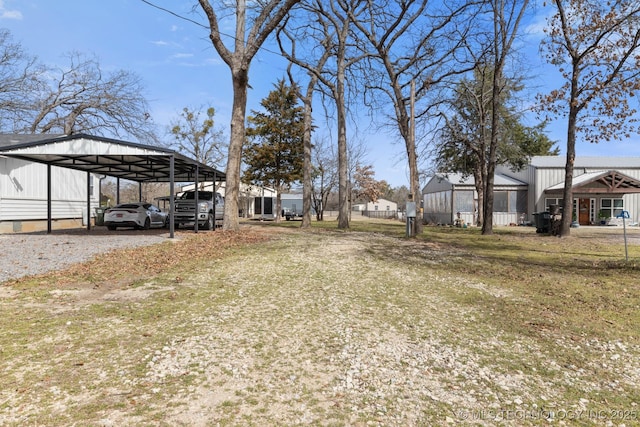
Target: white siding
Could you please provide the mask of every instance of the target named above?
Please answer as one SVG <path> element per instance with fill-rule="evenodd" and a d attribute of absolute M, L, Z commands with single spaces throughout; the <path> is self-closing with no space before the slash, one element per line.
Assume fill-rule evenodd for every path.
<path fill-rule="evenodd" d="M 397 211 L 397 203 L 383 199 L 378 199 L 375 203 L 371 202 L 367 202 L 365 210 L 370 211 L 380 211 L 382 212 L 387 211 Z"/>
<path fill-rule="evenodd" d="M 43 220 L 47 218 L 47 201 L 35 199 L 9 199 L 3 198 L 0 202 L 0 221 L 23 220 Z M 52 219 L 80 218 L 86 215 L 86 201 L 74 201 L 52 200 Z M 97 206 L 93 202 L 92 207 Z M 91 216 L 95 216 L 92 211 Z"/>
<path fill-rule="evenodd" d="M 0 158 L 0 221 L 11 220 L 30 220 L 47 218 L 47 166 L 43 164 L 33 163 L 15 159 Z M 86 208 L 87 194 L 87 173 L 58 167 L 51 167 L 52 217 L 53 219 L 82 217 L 83 212 Z M 93 185 L 93 195 L 91 199 L 92 206 L 98 206 L 98 178 L 92 175 Z"/>

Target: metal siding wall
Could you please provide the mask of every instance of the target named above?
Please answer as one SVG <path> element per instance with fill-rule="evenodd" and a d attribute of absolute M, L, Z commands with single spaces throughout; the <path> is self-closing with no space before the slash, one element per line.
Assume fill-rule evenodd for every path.
<path fill-rule="evenodd" d="M 630 216 L 629 223 L 640 223 L 640 194 L 632 194 L 624 196 L 625 211 L 627 210 Z"/>
<path fill-rule="evenodd" d="M 2 186 L 2 197 L 17 198 L 38 198 L 41 193 L 46 197 L 46 166 L 41 164 L 37 164 L 15 159 L 8 159 L 2 170 L 3 182 L 8 184 Z M 43 176 L 42 180 L 38 179 Z"/>
<path fill-rule="evenodd" d="M 0 220 L 18 220 L 47 219 L 47 166 L 43 164 L 27 162 L 16 159 L 0 159 Z M 71 218 L 81 218 L 86 207 L 87 173 L 64 168 L 52 167 L 52 219 Z M 91 199 L 92 208 L 98 204 L 98 178 L 94 176 L 94 190 Z"/>
<path fill-rule="evenodd" d="M 499 226 L 506 226 L 510 224 L 519 224 L 519 213 L 513 213 L 501 212 L 495 213 L 494 211 L 493 218 L 493 224 Z"/>
<path fill-rule="evenodd" d="M 560 169 L 538 168 L 536 175 L 536 188 L 534 198 L 534 212 L 539 212 L 545 210 L 544 190 L 549 187 L 555 185 L 564 181 L 564 169 Z"/>
<path fill-rule="evenodd" d="M 529 219 L 533 218 L 533 213 L 537 212 L 536 205 L 537 198 L 536 193 L 538 186 L 536 184 L 537 169 L 528 164 L 523 170 L 515 172 L 504 166 L 499 166 L 496 170 L 496 172 L 523 182 L 528 184 L 527 191 L 527 218 Z M 507 224 L 514 221 L 509 221 Z M 496 219 L 494 217 L 494 224 Z"/>
<path fill-rule="evenodd" d="M 52 200 L 75 200 L 84 199 L 86 202 L 87 182 L 87 176 L 86 172 L 78 171 L 56 167 L 52 167 Z M 94 188 L 92 200 L 97 200 L 98 184 L 98 179 L 93 177 Z M 43 181 L 45 186 L 43 196 L 46 200 L 46 169 Z"/>
<path fill-rule="evenodd" d="M 428 224 L 452 224 L 452 217 L 450 213 L 423 213 L 423 221 Z"/>
<path fill-rule="evenodd" d="M 13 220 L 45 220 L 47 217 L 47 205 L 46 200 L 26 199 L 11 199 L 3 198 L 0 202 L 0 221 Z M 77 218 L 81 218 L 86 208 L 86 202 L 80 201 L 52 201 L 52 219 Z"/>

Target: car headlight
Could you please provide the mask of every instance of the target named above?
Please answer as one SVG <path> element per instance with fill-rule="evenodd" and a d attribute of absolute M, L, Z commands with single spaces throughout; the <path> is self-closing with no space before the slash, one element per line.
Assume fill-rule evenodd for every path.
<path fill-rule="evenodd" d="M 208 205 L 205 203 L 200 203 L 199 206 L 199 212 L 204 213 L 206 213 L 208 210 Z"/>

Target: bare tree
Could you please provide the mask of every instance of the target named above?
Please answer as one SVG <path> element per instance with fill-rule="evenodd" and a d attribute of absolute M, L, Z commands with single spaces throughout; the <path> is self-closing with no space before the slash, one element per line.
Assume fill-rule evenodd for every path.
<path fill-rule="evenodd" d="M 360 47 L 365 52 L 372 52 L 372 60 L 362 63 L 368 68 L 362 73 L 369 91 L 370 105 L 377 110 L 390 101 L 394 111 L 391 115 L 393 124 L 405 143 L 410 177 L 410 190 L 414 200 L 418 201 L 421 197 L 415 129 L 412 123 L 417 117 L 430 117 L 430 109 L 435 105 L 434 97 L 435 89 L 450 77 L 468 71 L 461 63 L 460 53 L 466 49 L 466 40 L 472 16 L 469 11 L 476 2 L 464 2 L 460 5 L 449 6 L 446 2 L 439 2 L 437 8 L 429 9 L 432 3 L 427 0 L 394 0 L 381 3 L 369 1 L 364 19 L 352 19 L 360 34 L 358 38 Z M 426 102 L 421 111 L 415 111 L 415 102 L 426 98 L 431 94 L 431 101 Z M 422 231 L 422 221 L 415 221 L 416 234 Z M 384 100 L 376 99 L 379 93 L 383 94 Z M 416 89 L 412 94 L 412 84 Z"/>
<path fill-rule="evenodd" d="M 553 0 L 556 11 L 547 28 L 547 38 L 543 43 L 548 61 L 558 66 L 565 81 L 562 87 L 540 97 L 542 108 L 554 115 L 561 115 L 567 118 L 567 146 L 563 200 L 563 211 L 560 236 L 569 236 L 574 202 L 572 188 L 576 138 L 579 133 L 589 142 L 627 137 L 638 129 L 630 118 L 638 111 L 629 105 L 629 101 L 640 88 L 640 25 L 640 3 L 628 1 L 600 2 L 592 0 Z"/>
<path fill-rule="evenodd" d="M 206 15 L 209 23 L 209 37 L 215 49 L 221 58 L 229 67 L 231 74 L 233 89 L 233 102 L 231 124 L 231 133 L 227 160 L 226 177 L 226 198 L 223 228 L 227 230 L 239 230 L 239 221 L 238 217 L 240 177 L 242 157 L 242 149 L 245 138 L 245 121 L 247 101 L 247 90 L 249 83 L 249 68 L 253 59 L 262 45 L 295 4 L 301 0 L 266 0 L 259 2 L 251 2 L 247 7 L 247 0 L 237 0 L 233 9 L 235 13 L 235 33 L 230 43 L 233 47 L 229 47 L 223 42 L 224 35 L 220 29 L 220 12 L 230 9 L 221 0 L 215 8 L 209 0 L 199 0 L 200 6 Z"/>
<path fill-rule="evenodd" d="M 317 88 L 319 78 L 331 54 L 329 47 L 330 36 L 325 34 L 325 40 L 318 45 L 322 47 L 320 56 L 315 59 L 302 59 L 297 56 L 297 41 L 302 34 L 305 40 L 310 27 L 304 23 L 296 28 L 289 28 L 289 18 L 280 25 L 276 34 L 281 53 L 291 62 L 288 71 L 289 79 L 293 86 L 295 79 L 290 66 L 294 64 L 306 71 L 308 79 L 305 94 L 298 90 L 298 96 L 303 103 L 304 109 L 304 125 L 303 148 L 304 154 L 303 177 L 303 214 L 301 228 L 311 228 L 311 207 L 315 207 L 317 219 L 321 220 L 322 197 L 316 199 L 313 182 L 314 177 L 312 156 L 313 148 L 312 140 L 313 124 L 313 96 Z M 285 46 L 285 42 L 289 44 L 287 49 Z"/>
<path fill-rule="evenodd" d="M 101 69 L 98 59 L 74 52 L 67 55 L 69 68 L 48 69 L 49 80 L 33 102 L 31 108 L 32 113 L 24 119 L 30 121 L 23 130 L 29 133 L 62 133 L 67 135 L 84 132 L 102 135 L 113 135 L 119 137 L 132 136 L 142 141 L 155 141 L 155 128 L 150 118 L 148 104 L 143 95 L 144 87 L 140 77 L 129 71 L 121 70 L 105 75 Z"/>
<path fill-rule="evenodd" d="M 507 79 L 503 78 L 507 58 L 512 54 L 513 43 L 518 34 L 520 23 L 528 6 L 528 0 L 490 0 L 489 4 L 493 21 L 493 38 L 490 46 L 491 58 L 490 62 L 493 74 L 491 101 L 491 134 L 487 162 L 487 169 L 485 183 L 482 234 L 489 235 L 493 233 L 493 214 L 495 170 L 498 162 L 498 147 L 501 129 L 499 128 L 501 104 L 503 98 L 502 93 L 505 89 Z"/>
<path fill-rule="evenodd" d="M 357 19 L 366 0 L 312 0 L 302 8 L 308 15 L 307 23 L 297 29 L 305 28 L 303 33 L 299 32 L 293 35 L 288 33 L 289 40 L 305 40 L 312 43 L 305 59 L 296 56 L 293 42 L 291 51 L 281 46 L 282 51 L 288 59 L 314 75 L 324 89 L 322 93 L 333 101 L 336 111 L 338 159 L 338 228 L 345 229 L 349 228 L 349 187 L 347 127 L 347 77 L 350 67 L 361 59 L 361 56 L 351 49 L 350 41 L 353 19 Z M 321 59 L 308 59 L 315 54 Z M 321 57 L 329 55 L 324 62 Z"/>
<path fill-rule="evenodd" d="M 321 222 L 324 218 L 324 211 L 327 207 L 329 198 L 338 183 L 338 178 L 337 174 L 338 168 L 338 164 L 337 155 L 332 144 L 323 139 L 317 139 L 312 149 L 312 159 L 313 167 L 311 175 L 311 185 L 312 201 L 313 207 L 316 212 L 316 219 Z"/>
<path fill-rule="evenodd" d="M 126 180 L 121 180 L 118 182 L 115 178 L 108 177 L 101 181 L 100 190 L 101 202 L 108 206 L 113 206 L 119 203 L 125 203 L 142 201 L 151 203 L 158 204 L 156 198 L 168 196 L 169 192 L 169 183 L 164 183 L 146 182 L 142 183 Z"/>
<path fill-rule="evenodd" d="M 222 130 L 216 129 L 214 119 L 215 113 L 215 109 L 211 107 L 206 108 L 206 118 L 201 119 L 202 112 L 202 108 L 197 109 L 185 107 L 180 114 L 179 118 L 171 122 L 170 132 L 173 136 L 175 140 L 175 145 L 178 150 L 195 159 L 202 163 L 218 168 L 222 165 L 225 157 L 227 144 L 224 139 Z"/>
<path fill-rule="evenodd" d="M 306 92 L 303 96 L 300 92 L 299 97 L 303 103 L 304 113 L 303 157 L 303 215 L 301 228 L 311 228 L 312 188 L 312 108 L 313 94 L 318 80 L 315 74 L 309 72 L 309 79 L 307 86 Z"/>
<path fill-rule="evenodd" d="M 312 139 L 313 123 L 312 110 L 313 96 L 318 80 L 317 76 L 313 73 L 308 73 L 309 78 L 306 90 L 304 94 L 298 89 L 298 97 L 303 103 L 304 128 L 303 141 L 303 212 L 301 228 L 311 228 L 311 214 L 313 191 L 312 181 L 313 177 L 312 150 L 313 150 Z M 289 66 L 289 79 L 296 89 L 295 80 L 292 75 Z M 328 55 L 328 51 L 324 57 L 326 62 Z M 322 67 L 322 65 L 317 66 Z"/>
<path fill-rule="evenodd" d="M 29 101 L 34 93 L 40 91 L 43 83 L 42 76 L 45 70 L 36 63 L 36 59 L 30 56 L 25 52 L 20 44 L 13 41 L 11 33 L 5 29 L 0 29 L 0 129 L 7 132 L 14 132 L 19 130 L 21 118 L 30 110 Z"/>

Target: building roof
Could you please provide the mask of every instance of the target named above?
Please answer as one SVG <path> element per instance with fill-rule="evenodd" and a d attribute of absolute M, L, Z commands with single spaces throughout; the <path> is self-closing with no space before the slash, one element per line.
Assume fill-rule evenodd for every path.
<path fill-rule="evenodd" d="M 475 181 L 473 176 L 464 176 L 458 173 L 438 173 L 431 179 L 440 179 L 448 182 L 453 185 L 464 186 L 464 185 L 471 186 L 475 186 Z M 528 186 L 525 182 L 520 181 L 502 174 L 496 173 L 494 177 L 494 186 Z"/>
<path fill-rule="evenodd" d="M 622 194 L 640 193 L 640 181 L 614 170 L 600 171 L 583 174 L 573 178 L 572 183 L 572 188 L 574 192 L 587 193 L 599 193 Z M 545 193 L 560 193 L 564 191 L 564 181 L 545 189 Z"/>
<path fill-rule="evenodd" d="M 602 170 L 626 168 L 640 168 L 640 157 L 612 157 L 590 156 L 577 156 L 574 161 L 574 168 L 588 168 L 592 169 L 596 168 Z M 535 156 L 531 158 L 530 165 L 537 168 L 564 168 L 566 165 L 566 156 Z"/>
<path fill-rule="evenodd" d="M 0 135 L 0 155 L 35 162 L 140 182 L 185 182 L 200 181 L 219 181 L 227 179 L 225 173 L 163 147 L 153 146 L 83 134 L 61 135 L 33 134 L 35 135 Z"/>

